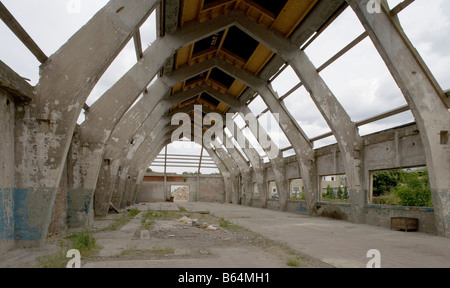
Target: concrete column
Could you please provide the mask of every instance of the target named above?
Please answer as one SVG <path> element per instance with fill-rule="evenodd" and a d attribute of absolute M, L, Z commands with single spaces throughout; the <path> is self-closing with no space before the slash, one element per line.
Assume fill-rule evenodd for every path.
<path fill-rule="evenodd" d="M 17 127 L 15 157 L 16 155 L 17 195 L 20 200 L 15 203 L 16 223 L 18 228 L 16 234 L 19 244 L 26 246 L 44 245 L 46 239 L 52 211 L 67 154 L 78 117 L 87 98 L 99 79 L 134 34 L 136 28 L 144 22 L 159 2 L 155 0 L 150 1 L 140 0 L 131 2 L 123 0 L 112 0 L 103 8 L 63 46 L 40 67 L 40 80 L 34 91 L 35 96 L 30 104 L 30 112 Z"/>
<path fill-rule="evenodd" d="M 250 130 L 254 135 L 258 139 L 264 139 L 269 143 L 261 143 L 263 148 L 267 155 L 272 155 L 269 157 L 270 161 L 274 168 L 276 183 L 278 191 L 282 191 L 285 187 L 284 178 L 282 171 L 276 169 L 284 164 L 284 160 L 281 152 L 275 143 L 271 139 L 267 134 L 263 127 L 257 122 L 257 126 L 251 125 L 249 126 Z M 261 170 L 257 169 L 257 173 L 262 173 L 261 175 L 257 175 L 259 179 L 258 184 L 261 202 L 261 207 L 266 209 L 267 205 L 267 186 L 264 168 L 261 162 Z M 245 115 L 250 115 L 250 117 L 256 117 L 246 105 L 242 105 L 240 112 Z"/>
<path fill-rule="evenodd" d="M 265 181 L 263 165 L 262 160 L 259 154 L 252 146 L 248 141 L 245 136 L 236 124 L 237 123 L 233 122 L 234 129 L 230 129 L 233 135 L 237 139 L 244 139 L 245 142 L 244 147 L 241 147 L 247 156 L 251 163 L 255 174 L 259 191 L 262 191 L 266 189 Z M 247 188 L 247 196 L 248 198 L 247 205 L 251 205 L 251 201 L 253 190 L 253 184 L 251 174 L 249 175 L 245 174 L 245 181 L 249 181 L 249 186 Z"/>
<path fill-rule="evenodd" d="M 212 144 L 216 147 L 217 154 L 222 160 L 230 172 L 232 176 L 237 177 L 232 181 L 234 181 L 233 185 L 234 189 L 232 196 L 232 203 L 236 204 L 240 203 L 239 199 L 240 197 L 239 193 L 240 189 L 239 180 L 239 174 L 248 176 L 249 172 L 249 167 L 245 160 L 242 156 L 233 145 L 229 145 L 225 148 L 215 140 Z M 226 137 L 226 135 L 223 136 Z"/>
<path fill-rule="evenodd" d="M 232 184 L 232 189 L 231 194 L 227 193 L 226 198 L 226 203 L 230 203 L 237 204 L 238 200 L 239 182 L 239 168 L 237 165 L 225 149 L 221 147 L 215 147 L 216 149 L 214 150 L 225 166 L 229 172 Z"/>
<path fill-rule="evenodd" d="M 227 20 L 223 17 L 210 22 L 211 25 L 189 25 L 185 28 L 157 40 L 143 53 L 143 58 L 94 104 L 90 113 L 88 113 L 86 122 L 81 136 L 88 141 L 94 141 L 95 149 L 95 155 L 98 155 L 97 159 L 88 164 L 93 166 L 93 170 L 99 170 L 104 147 L 104 144 L 110 137 L 112 129 L 133 102 L 147 86 L 154 76 L 163 66 L 166 62 L 177 50 L 185 45 L 192 43 L 209 35 L 217 32 L 218 27 L 222 27 L 227 25 Z M 159 89 L 158 93 L 154 93 L 160 97 L 165 95 L 164 91 L 170 90 L 171 85 L 167 85 L 161 80 L 157 85 L 153 85 L 153 90 Z M 146 97 L 147 102 L 150 102 L 154 108 L 161 98 L 150 97 Z M 127 141 L 128 138 L 119 137 L 120 141 Z M 145 109 L 146 115 L 152 111 L 152 109 Z M 136 119 L 140 126 L 142 120 Z M 132 133 L 137 130 L 127 129 Z M 138 103 L 136 109 L 142 104 Z M 114 110 L 114 114 L 109 112 Z"/>
<path fill-rule="evenodd" d="M 288 40 L 280 37 L 274 33 L 247 19 L 238 19 L 237 25 L 256 39 L 274 51 L 289 63 L 302 81 L 322 115 L 327 122 L 332 131 L 335 136 L 344 159 L 344 163 L 348 184 L 353 213 L 353 221 L 359 223 L 364 221 L 364 215 L 363 211 L 364 207 L 367 202 L 367 191 L 365 183 L 363 164 L 363 145 L 356 124 L 352 122 L 345 110 L 330 90 L 304 52 Z M 310 169 L 315 165 L 313 165 L 311 156 L 306 155 L 300 166 L 303 178 L 308 172 L 311 177 L 314 173 Z M 294 147 L 296 141 L 291 141 Z M 302 180 L 309 182 L 309 179 Z M 285 133 L 288 137 L 289 133 Z"/>
<path fill-rule="evenodd" d="M 351 6 L 365 28 L 392 75 L 402 91 L 405 98 L 409 105 L 417 123 L 425 152 L 437 228 L 438 234 L 443 236 L 450 237 L 450 193 L 449 189 L 450 177 L 450 152 L 448 138 L 448 133 L 450 125 L 450 118 L 448 110 L 450 103 L 449 97 L 446 96 L 428 68 L 403 31 L 397 17 L 390 16 L 389 9 L 384 1 L 380 13 L 371 13 L 367 10 L 368 0 L 355 1 L 349 0 L 348 2 Z"/>
<path fill-rule="evenodd" d="M 233 190 L 233 183 L 232 179 L 231 174 L 228 169 L 222 162 L 222 161 L 216 153 L 211 147 L 204 146 L 204 147 L 207 152 L 211 157 L 215 163 L 222 175 L 224 179 L 225 190 L 224 193 L 223 199 L 223 203 L 230 203 L 228 202 L 227 201 L 227 195 L 231 195 Z"/>
<path fill-rule="evenodd" d="M 231 148 L 227 148 L 227 149 L 230 154 L 232 158 L 238 166 L 242 179 L 245 183 L 246 180 L 251 182 L 251 172 L 250 167 L 241 154 L 235 147 Z M 246 201 L 247 197 L 248 187 L 249 189 L 248 185 L 244 185 L 244 189 L 243 193 L 239 193 L 237 199 L 237 203 L 240 204 L 242 203 L 242 200 Z M 240 186 L 238 191 L 242 191 Z"/>
<path fill-rule="evenodd" d="M 14 176 L 14 138 L 15 104 L 13 98 L 2 90 L 0 90 L 0 134 L 2 138 L 0 149 L 0 233 L 0 254 L 13 248 L 14 246 L 14 206 L 13 202 Z"/>

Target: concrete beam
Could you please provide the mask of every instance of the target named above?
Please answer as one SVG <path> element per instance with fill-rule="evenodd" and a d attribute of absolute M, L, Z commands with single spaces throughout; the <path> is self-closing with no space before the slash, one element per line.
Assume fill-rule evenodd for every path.
<path fill-rule="evenodd" d="M 244 17 L 237 19 L 236 26 L 237 26 L 264 45 L 278 54 L 290 64 L 307 89 L 310 93 L 312 99 L 327 122 L 334 134 L 338 143 L 342 154 L 346 159 L 345 163 L 347 179 L 349 187 L 354 215 L 353 221 L 358 223 L 363 221 L 363 208 L 367 201 L 367 190 L 365 185 L 362 168 L 362 142 L 355 123 L 351 121 L 350 117 L 320 76 L 312 63 L 303 51 L 299 50 L 297 46 L 290 41 L 281 37 Z M 312 176 L 311 163 L 308 166 L 305 161 L 301 164 L 302 176 L 308 171 Z M 294 150 L 298 149 L 293 144 Z M 290 134 L 285 133 L 287 137 Z"/>
<path fill-rule="evenodd" d="M 25 30 L 4 5 L 1 1 L 0 4 L 0 17 L 3 21 L 20 40 L 30 51 L 37 59 L 40 63 L 44 63 L 48 58 L 45 54 L 36 43 L 29 35 Z"/>
<path fill-rule="evenodd" d="M 367 8 L 368 0 L 355 1 L 349 0 L 348 2 L 365 28 L 392 75 L 402 91 L 405 98 L 409 105 L 417 123 L 425 152 L 434 207 L 437 232 L 443 236 L 450 237 L 450 155 L 448 136 L 450 124 L 450 115 L 448 111 L 449 101 L 426 66 L 422 59 L 402 29 L 399 21 L 396 17 L 392 17 L 387 6 L 382 5 L 381 13 L 368 13 Z"/>
<path fill-rule="evenodd" d="M 29 102 L 33 97 L 33 87 L 27 83 L 23 77 L 21 77 L 9 67 L 4 63 L 0 60 L 0 88 L 8 93 L 14 97 L 15 101 L 20 102 Z"/>
<path fill-rule="evenodd" d="M 34 96 L 30 104 L 31 109 L 27 115 L 19 115 L 18 119 L 23 118 L 23 123 L 17 125 L 16 134 L 16 180 L 17 195 L 21 194 L 20 201 L 15 202 L 16 220 L 16 236 L 18 244 L 26 246 L 44 245 L 47 235 L 53 207 L 73 133 L 84 103 L 101 76 L 131 38 L 136 30 L 147 18 L 158 4 L 158 0 L 139 0 L 131 2 L 123 0 L 112 0 L 103 8 L 84 26 L 76 33 L 54 54 L 40 67 L 40 80 L 34 91 Z M 29 207 L 26 203 L 33 203 L 33 207 Z"/>

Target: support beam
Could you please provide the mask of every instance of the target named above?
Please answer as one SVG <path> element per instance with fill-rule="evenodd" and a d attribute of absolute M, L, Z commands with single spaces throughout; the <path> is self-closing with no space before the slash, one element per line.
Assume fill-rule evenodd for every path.
<path fill-rule="evenodd" d="M 280 37 L 274 33 L 241 16 L 237 21 L 236 25 L 264 45 L 275 52 L 291 65 L 299 78 L 304 84 L 314 102 L 333 132 L 335 136 L 342 154 L 345 160 L 344 162 L 349 188 L 350 198 L 352 203 L 353 215 L 353 222 L 360 223 L 364 221 L 364 216 L 363 209 L 367 201 L 367 191 L 365 187 L 362 165 L 363 145 L 355 123 L 351 121 L 350 117 L 323 80 L 318 73 L 316 68 L 304 52 L 298 49 L 298 47 L 288 40 Z M 306 171 L 311 172 L 312 163 L 306 166 L 304 160 L 301 169 L 303 176 Z M 299 156 L 300 163 L 302 158 Z M 290 135 L 285 132 L 286 136 Z M 293 149 L 298 153 L 297 149 Z"/>
<path fill-rule="evenodd" d="M 444 93 L 418 53 L 403 31 L 397 18 L 390 15 L 389 7 L 382 5 L 381 13 L 369 14 L 366 8 L 368 0 L 355 1 L 349 0 L 349 3 L 363 25 L 401 90 L 416 120 L 424 147 L 435 214 L 436 227 L 439 235 L 450 237 L 450 193 L 449 189 L 450 177 L 450 152 L 448 140 L 441 137 L 447 137 L 450 125 L 449 100 Z"/>
<path fill-rule="evenodd" d="M 25 30 L 9 11 L 1 1 L 0 3 L 0 18 L 10 29 L 38 60 L 41 64 L 42 63 L 46 62 L 48 58 L 45 54 L 36 43 L 29 35 Z"/>
<path fill-rule="evenodd" d="M 16 163 L 21 163 L 16 171 L 16 188 L 21 200 L 15 202 L 16 232 L 18 244 L 25 246 L 45 245 L 54 203 L 65 163 L 78 118 L 86 100 L 100 78 L 112 62 L 133 36 L 137 28 L 144 22 L 159 3 L 159 0 L 138 0 L 133 2 L 122 0 L 111 0 L 91 20 L 76 33 L 54 54 L 40 68 L 40 80 L 35 89 L 29 112 L 17 115 L 17 124 L 15 139 Z M 29 209 L 26 203 L 33 203 L 33 209 Z"/>

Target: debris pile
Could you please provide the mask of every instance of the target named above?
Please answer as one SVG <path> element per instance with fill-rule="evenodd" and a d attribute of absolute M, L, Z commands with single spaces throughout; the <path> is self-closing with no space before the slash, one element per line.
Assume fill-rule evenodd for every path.
<path fill-rule="evenodd" d="M 192 219 L 186 216 L 184 216 L 177 221 L 180 222 L 190 224 L 195 227 L 197 227 L 203 229 L 207 231 L 215 231 L 219 229 L 213 225 L 209 225 L 209 224 L 205 222 L 201 222 L 197 219 Z"/>
<path fill-rule="evenodd" d="M 185 186 L 175 189 L 171 194 L 171 196 L 174 197 L 174 200 L 179 201 L 189 201 L 190 196 L 190 191 L 189 186 Z"/>

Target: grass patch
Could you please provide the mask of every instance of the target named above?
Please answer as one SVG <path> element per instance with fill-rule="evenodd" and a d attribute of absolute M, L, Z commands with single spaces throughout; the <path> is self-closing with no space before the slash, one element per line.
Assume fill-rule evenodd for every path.
<path fill-rule="evenodd" d="M 136 217 L 140 212 L 140 210 L 136 208 L 134 208 L 121 215 L 121 216 L 115 219 L 114 220 L 112 224 L 111 224 L 102 230 L 105 231 L 112 231 L 117 230 L 124 226 L 125 225 L 132 219 Z"/>
<path fill-rule="evenodd" d="M 225 229 L 227 229 L 233 231 L 249 231 L 246 228 L 239 225 L 234 224 L 228 221 L 223 218 L 220 218 L 219 222 L 219 226 Z"/>
<path fill-rule="evenodd" d="M 290 267 L 299 267 L 300 265 L 300 264 L 299 260 L 295 257 L 289 257 L 286 261 L 286 265 Z"/>
<path fill-rule="evenodd" d="M 70 235 L 60 242 L 59 246 L 59 251 L 53 254 L 43 256 L 36 258 L 37 265 L 41 268 L 65 268 L 67 264 L 70 260 L 70 258 L 67 258 L 67 251 L 74 249 L 79 250 L 82 258 L 82 260 L 98 255 L 102 247 L 97 243 L 97 239 L 91 236 L 90 232 L 87 230 L 83 230 L 83 231 Z"/>
<path fill-rule="evenodd" d="M 154 246 L 151 251 L 156 254 L 162 255 L 173 254 L 175 253 L 175 248 L 174 248 L 170 246 Z"/>
<path fill-rule="evenodd" d="M 185 207 L 179 206 L 178 208 L 180 212 L 187 212 L 187 209 Z"/>
<path fill-rule="evenodd" d="M 157 220 L 169 220 L 179 217 L 177 218 L 181 217 L 179 212 L 177 211 L 169 211 L 159 210 L 161 211 L 148 210 L 142 217 L 141 223 L 142 225 L 145 229 L 149 229 L 156 221 Z M 178 208 L 182 208 L 184 207 L 180 207 Z"/>

